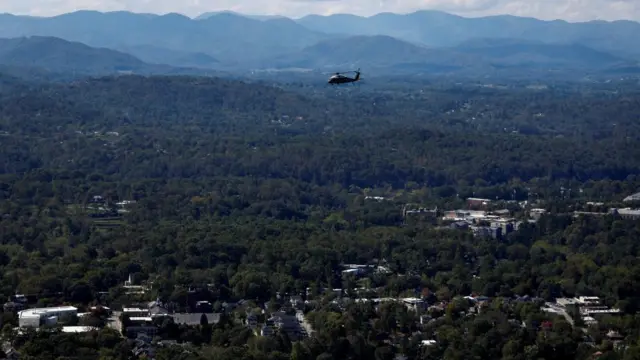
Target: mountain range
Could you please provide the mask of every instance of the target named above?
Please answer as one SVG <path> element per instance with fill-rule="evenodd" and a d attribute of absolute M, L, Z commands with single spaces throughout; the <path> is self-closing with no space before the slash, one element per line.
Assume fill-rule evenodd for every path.
<path fill-rule="evenodd" d="M 251 69 L 278 69 L 299 68 L 343 71 L 359 67 L 382 72 L 419 71 L 439 73 L 538 70 L 619 71 L 639 73 L 640 45 L 633 36 L 640 33 L 640 23 L 628 21 L 571 23 L 563 21 L 548 21 L 512 16 L 495 16 L 479 18 L 466 18 L 438 11 L 420 11 L 405 15 L 384 13 L 369 17 L 341 14 L 328 16 L 310 15 L 296 20 L 279 16 L 247 16 L 229 11 L 203 14 L 193 19 L 176 13 L 161 15 L 117 12 L 78 11 L 49 18 L 0 14 L 0 37 L 9 38 L 0 42 L 0 64 L 46 67 L 62 71 L 82 69 L 86 72 L 130 71 L 135 72 L 176 72 L 175 68 L 208 69 L 239 71 Z"/>

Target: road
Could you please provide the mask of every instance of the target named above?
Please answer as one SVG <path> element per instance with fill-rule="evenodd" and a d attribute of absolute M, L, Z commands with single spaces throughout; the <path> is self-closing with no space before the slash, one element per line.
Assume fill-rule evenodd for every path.
<path fill-rule="evenodd" d="M 572 327 L 575 326 L 574 321 L 570 315 L 562 308 L 555 304 L 553 303 L 547 302 L 546 301 L 545 306 L 553 310 L 557 313 L 563 316 Z"/>

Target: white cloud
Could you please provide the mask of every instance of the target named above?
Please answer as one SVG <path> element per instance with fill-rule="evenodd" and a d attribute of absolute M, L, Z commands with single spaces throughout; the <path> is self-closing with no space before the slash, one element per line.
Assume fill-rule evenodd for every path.
<path fill-rule="evenodd" d="M 84 9 L 91 9 L 103 11 L 126 10 L 130 11 L 159 13 L 176 12 L 192 16 L 209 11 L 230 10 L 250 14 L 278 14 L 295 17 L 311 13 L 323 14 L 342 13 L 350 13 L 367 16 L 382 12 L 406 13 L 422 9 L 435 9 L 459 14 L 465 16 L 476 16 L 500 14 L 508 14 L 546 19 L 563 19 L 571 21 L 580 21 L 598 19 L 607 20 L 626 19 L 640 21 L 640 0 L 215 0 L 55 0 L 0 0 L 0 12 L 47 16 Z"/>

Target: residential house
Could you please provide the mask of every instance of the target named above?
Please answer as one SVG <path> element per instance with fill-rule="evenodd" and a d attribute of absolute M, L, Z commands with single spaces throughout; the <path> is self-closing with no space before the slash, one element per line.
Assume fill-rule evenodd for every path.
<path fill-rule="evenodd" d="M 147 335 L 151 337 L 157 333 L 157 326 L 153 323 L 153 319 L 150 317 L 130 317 L 130 323 L 125 329 L 125 335 L 130 338 L 138 337 L 142 334 Z"/>
<path fill-rule="evenodd" d="M 23 310 L 26 306 L 22 303 L 10 301 L 8 302 L 7 302 L 3 305 L 3 309 L 5 313 L 14 313 Z"/>
<path fill-rule="evenodd" d="M 135 338 L 134 345 L 132 351 L 134 358 L 139 358 L 144 357 L 148 359 L 153 359 L 155 356 L 155 349 L 151 342 L 151 338 L 145 334 L 141 333 Z"/>
<path fill-rule="evenodd" d="M 247 326 L 252 329 L 253 329 L 257 328 L 258 324 L 258 317 L 257 315 L 252 313 L 248 313 L 246 317 L 245 324 Z"/>
<path fill-rule="evenodd" d="M 205 313 L 213 313 L 213 305 L 208 301 L 197 301 L 195 307 L 196 312 Z"/>
<path fill-rule="evenodd" d="M 295 295 L 290 298 L 290 302 L 293 307 L 297 309 L 302 307 L 303 309 L 304 305 L 304 302 L 301 296 L 297 295 Z"/>
<path fill-rule="evenodd" d="M 122 314 L 131 317 L 144 317 L 149 316 L 149 311 L 148 309 L 138 308 L 123 308 Z"/>
<path fill-rule="evenodd" d="M 417 311 L 418 309 L 422 309 L 424 305 L 424 301 L 422 299 L 416 298 L 404 298 L 403 297 L 402 302 L 409 310 L 413 311 Z"/>
<path fill-rule="evenodd" d="M 275 312 L 266 322 L 261 331 L 261 336 L 266 336 L 273 335 L 277 329 L 283 330 L 292 341 L 299 340 L 307 336 L 307 334 L 297 317 L 292 315 L 289 315 L 283 312 Z"/>

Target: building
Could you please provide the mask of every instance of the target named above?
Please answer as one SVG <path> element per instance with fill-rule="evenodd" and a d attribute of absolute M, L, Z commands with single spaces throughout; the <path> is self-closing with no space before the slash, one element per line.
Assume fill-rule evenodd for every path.
<path fill-rule="evenodd" d="M 442 220 L 449 221 L 474 221 L 483 220 L 489 218 L 493 218 L 484 211 L 478 210 L 453 210 L 451 211 L 446 211 L 443 216 Z M 492 216 L 496 218 L 496 216 Z"/>
<path fill-rule="evenodd" d="M 582 296 L 574 298 L 562 298 L 556 299 L 556 302 L 560 307 L 565 308 L 572 305 L 578 307 L 580 313 L 582 317 L 589 316 L 605 314 L 620 314 L 621 312 L 619 309 L 611 308 L 602 304 L 600 298 L 593 296 Z"/>
<path fill-rule="evenodd" d="M 197 301 L 195 307 L 196 312 L 207 313 L 213 313 L 213 305 L 208 301 Z"/>
<path fill-rule="evenodd" d="M 284 331 L 292 341 L 299 340 L 307 336 L 307 332 L 303 327 L 300 321 L 300 315 L 292 316 L 294 315 L 289 315 L 283 312 L 275 312 L 266 322 L 261 331 L 261 336 L 270 336 L 276 333 L 277 329 Z"/>
<path fill-rule="evenodd" d="M 158 329 L 153 322 L 153 318 L 147 316 L 147 317 L 130 317 L 130 323 L 125 329 L 125 335 L 129 338 L 134 338 L 140 334 L 148 335 L 152 337 L 156 334 Z"/>
<path fill-rule="evenodd" d="M 502 230 L 502 235 L 505 236 L 512 232 L 517 230 L 517 226 L 512 219 L 501 219 L 491 222 L 491 227 L 497 228 L 501 228 Z"/>
<path fill-rule="evenodd" d="M 636 193 L 631 195 L 630 195 L 624 198 L 623 201 L 626 202 L 640 201 L 640 193 Z"/>
<path fill-rule="evenodd" d="M 5 313 L 14 313 L 22 310 L 26 307 L 23 303 L 8 301 L 10 302 L 6 302 L 3 306 L 3 309 Z"/>
<path fill-rule="evenodd" d="M 100 329 L 96 327 L 86 326 L 65 326 L 63 327 L 62 328 L 62 332 L 67 333 L 83 333 L 93 331 L 97 331 Z"/>
<path fill-rule="evenodd" d="M 123 308 L 122 314 L 131 317 L 145 317 L 149 315 L 149 311 L 148 309 L 136 308 Z"/>
<path fill-rule="evenodd" d="M 63 306 L 59 307 L 39 308 L 26 309 L 18 312 L 19 322 L 19 327 L 39 327 L 44 324 L 51 325 L 57 324 L 59 318 L 77 317 L 77 308 L 70 306 Z"/>
<path fill-rule="evenodd" d="M 539 220 L 539 218 L 547 212 L 545 209 L 539 208 L 533 208 L 529 210 L 529 217 L 535 220 Z"/>
<path fill-rule="evenodd" d="M 407 308 L 408 309 L 412 311 L 416 311 L 424 306 L 424 302 L 422 299 L 416 298 L 403 298 L 401 301 Z"/>
<path fill-rule="evenodd" d="M 491 204 L 491 200 L 490 199 L 476 198 L 470 197 L 472 198 L 467 198 L 467 205 L 471 208 L 484 208 Z"/>
<path fill-rule="evenodd" d="M 627 208 L 623 208 L 621 209 L 613 209 L 610 211 L 614 214 L 616 214 L 625 219 L 636 219 L 640 218 L 640 210 L 636 209 Z"/>

